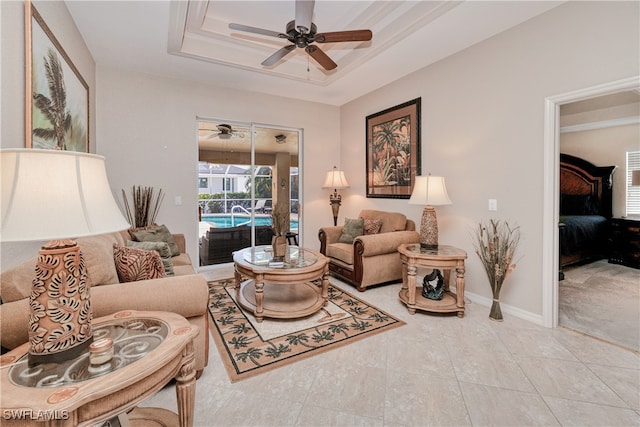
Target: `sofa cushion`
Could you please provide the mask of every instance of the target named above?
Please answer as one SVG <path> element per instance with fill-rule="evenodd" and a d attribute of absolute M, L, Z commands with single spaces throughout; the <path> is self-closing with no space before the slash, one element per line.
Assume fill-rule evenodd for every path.
<path fill-rule="evenodd" d="M 150 251 L 134 248 L 118 245 L 114 245 L 113 249 L 114 253 L 114 262 L 121 282 L 129 282 L 166 277 L 166 275 L 162 261 L 158 253 L 154 251 Z"/>
<path fill-rule="evenodd" d="M 150 241 L 146 242 L 140 242 L 128 240 L 126 246 L 140 249 L 145 250 L 156 251 L 160 256 L 167 276 L 174 276 L 174 270 L 171 253 L 169 246 L 166 242 L 154 242 Z"/>
<path fill-rule="evenodd" d="M 78 238 L 76 241 L 83 255 L 89 278 L 92 286 L 108 284 L 118 283 L 118 275 L 114 263 L 114 257 L 113 248 L 114 244 L 125 245 L 121 233 L 108 233 L 94 236 Z"/>
<path fill-rule="evenodd" d="M 352 265 L 353 263 L 353 244 L 341 243 L 334 243 L 328 245 L 326 249 L 327 257 L 337 259 L 347 264 Z"/>
<path fill-rule="evenodd" d="M 407 225 L 407 219 L 405 215 L 400 213 L 374 210 L 363 210 L 358 217 L 365 219 L 377 219 L 382 220 L 382 226 L 380 232 L 382 233 L 405 230 Z"/>
<path fill-rule="evenodd" d="M 144 241 L 165 242 L 169 245 L 172 256 L 176 256 L 180 254 L 180 250 L 173 237 L 165 225 L 160 225 L 141 230 L 133 231 L 130 233 L 135 240 L 140 242 Z"/>
<path fill-rule="evenodd" d="M 373 234 L 377 234 L 380 232 L 382 225 L 382 220 L 378 219 L 364 219 L 364 234 L 367 235 Z"/>
<path fill-rule="evenodd" d="M 32 281 L 35 276 L 35 271 L 36 259 L 33 258 L 18 265 L 2 273 L 0 277 L 0 296 L 3 303 L 6 303 L 26 298 L 31 294 Z"/>
<path fill-rule="evenodd" d="M 192 265 L 191 260 L 188 254 L 184 253 L 181 253 L 180 255 L 172 257 L 172 264 L 173 262 L 174 267 L 186 265 L 190 266 Z"/>
<path fill-rule="evenodd" d="M 344 243 L 353 243 L 354 239 L 359 236 L 364 234 L 364 220 L 360 219 L 355 219 L 345 218 L 345 223 L 343 227 L 342 232 L 337 242 Z"/>

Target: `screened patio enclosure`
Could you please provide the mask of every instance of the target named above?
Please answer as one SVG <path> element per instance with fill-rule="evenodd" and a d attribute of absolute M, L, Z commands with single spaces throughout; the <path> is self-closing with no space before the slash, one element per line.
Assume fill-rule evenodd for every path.
<path fill-rule="evenodd" d="M 301 218 L 299 214 L 300 198 L 300 182 L 299 159 L 300 130 L 259 126 L 254 124 L 246 125 L 203 120 L 198 122 L 199 133 L 198 192 L 199 252 L 200 266 L 213 265 L 232 261 L 233 252 L 246 247 L 271 244 L 273 234 L 271 228 L 271 211 L 276 204 L 285 204 L 289 215 L 289 232 L 298 237 Z"/>

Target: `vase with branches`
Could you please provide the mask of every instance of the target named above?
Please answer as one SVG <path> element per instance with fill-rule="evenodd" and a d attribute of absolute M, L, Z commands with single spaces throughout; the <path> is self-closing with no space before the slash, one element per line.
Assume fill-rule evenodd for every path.
<path fill-rule="evenodd" d="M 510 225 L 508 221 L 495 220 L 491 219 L 489 225 L 480 221 L 474 240 L 474 248 L 482 263 L 486 272 L 492 290 L 493 300 L 489 316 L 492 320 L 502 321 L 503 318 L 499 302 L 500 292 L 504 282 L 515 268 L 514 256 L 518 246 L 520 238 L 520 227 Z"/>
<path fill-rule="evenodd" d="M 164 198 L 164 193 L 162 189 L 157 191 L 152 187 L 133 186 L 131 189 L 131 204 L 124 189 L 122 189 L 122 193 L 126 215 L 129 222 L 133 228 L 142 228 L 150 226 L 156 223 L 157 214 Z"/>

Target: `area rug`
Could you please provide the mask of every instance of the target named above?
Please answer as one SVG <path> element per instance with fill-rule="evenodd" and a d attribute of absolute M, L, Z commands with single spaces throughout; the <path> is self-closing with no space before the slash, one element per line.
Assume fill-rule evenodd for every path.
<path fill-rule="evenodd" d="M 210 330 L 232 383 L 321 353 L 405 324 L 400 320 L 354 296 L 329 284 L 329 302 L 317 314 L 301 319 L 286 320 L 266 318 L 259 324 L 252 315 L 241 308 L 236 301 L 235 281 L 230 279 L 209 282 L 209 298 Z"/>

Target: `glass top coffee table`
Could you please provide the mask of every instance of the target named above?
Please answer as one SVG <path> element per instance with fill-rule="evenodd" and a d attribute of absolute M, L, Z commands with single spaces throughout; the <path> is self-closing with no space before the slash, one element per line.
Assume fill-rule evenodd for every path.
<path fill-rule="evenodd" d="M 257 246 L 243 249 L 234 253 L 234 260 L 237 300 L 242 307 L 254 314 L 259 323 L 266 317 L 288 319 L 306 317 L 319 311 L 328 302 L 328 259 L 316 251 L 296 246 L 289 246 L 283 261 L 279 263 L 272 263 L 271 246 Z"/>

